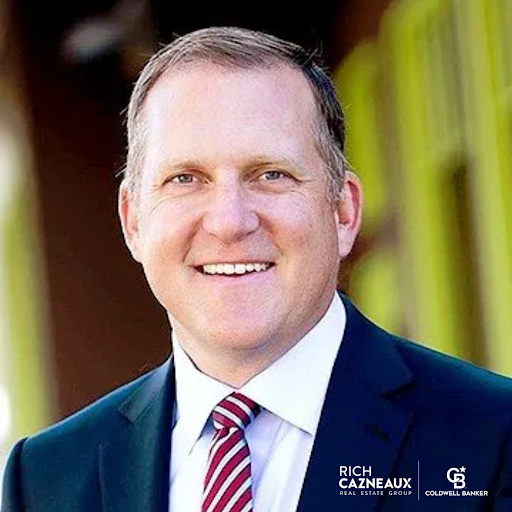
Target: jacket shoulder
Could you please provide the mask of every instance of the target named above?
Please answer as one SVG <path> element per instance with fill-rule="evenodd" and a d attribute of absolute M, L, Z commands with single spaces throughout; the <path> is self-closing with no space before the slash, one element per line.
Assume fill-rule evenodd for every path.
<path fill-rule="evenodd" d="M 476 410 L 487 413 L 512 412 L 512 379 L 475 364 L 430 348 L 413 341 L 390 335 L 399 352 L 414 376 L 418 386 L 422 388 L 424 393 L 434 396 L 439 405 L 447 403 L 457 408 L 471 406 Z"/>
<path fill-rule="evenodd" d="M 72 446 L 79 438 L 81 443 L 97 443 L 109 437 L 113 432 L 128 423 L 128 419 L 120 412 L 121 407 L 141 390 L 157 370 L 153 370 L 138 378 L 117 388 L 78 411 L 32 436 L 27 439 L 24 445 L 24 451 L 37 451 L 40 446 L 46 450 L 53 447 L 62 450 L 66 445 L 67 440 Z"/>

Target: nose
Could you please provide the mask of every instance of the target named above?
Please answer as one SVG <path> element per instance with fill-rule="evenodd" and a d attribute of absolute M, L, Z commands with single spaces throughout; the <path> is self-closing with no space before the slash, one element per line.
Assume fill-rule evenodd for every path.
<path fill-rule="evenodd" d="M 217 183 L 212 191 L 203 220 L 203 227 L 205 231 L 221 240 L 225 243 L 233 243 L 241 240 L 258 229 L 260 222 L 258 215 L 250 203 L 250 192 L 244 189 L 243 184 L 229 180 L 229 183 Z"/>

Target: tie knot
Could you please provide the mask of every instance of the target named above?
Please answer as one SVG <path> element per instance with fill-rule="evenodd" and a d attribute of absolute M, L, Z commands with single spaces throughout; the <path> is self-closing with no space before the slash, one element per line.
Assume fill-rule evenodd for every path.
<path fill-rule="evenodd" d="M 233 393 L 221 401 L 213 410 L 212 415 L 214 426 L 217 430 L 224 428 L 238 428 L 244 430 L 260 412 L 260 406 L 256 403 L 242 394 L 234 391 Z"/>

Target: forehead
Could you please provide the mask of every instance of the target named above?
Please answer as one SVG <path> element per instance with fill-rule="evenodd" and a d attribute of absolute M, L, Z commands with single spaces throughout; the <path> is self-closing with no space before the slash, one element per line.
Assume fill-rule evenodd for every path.
<path fill-rule="evenodd" d="M 284 120 L 292 118 L 296 121 L 311 121 L 315 108 L 314 96 L 310 84 L 300 70 L 284 65 L 276 65 L 266 68 L 252 68 L 226 67 L 206 62 L 188 64 L 177 69 L 169 70 L 160 77 L 149 92 L 145 106 L 145 113 L 148 118 L 157 117 L 163 113 L 190 118 L 202 109 L 209 109 L 204 113 L 208 116 L 218 110 L 227 115 L 237 111 L 243 116 L 244 111 L 255 110 L 260 111 L 262 115 L 270 113 L 278 108 L 280 116 L 285 116 Z M 252 111 L 250 120 L 256 121 Z"/>
<path fill-rule="evenodd" d="M 270 159 L 285 158 L 317 165 L 319 156 L 313 130 L 315 106 L 313 93 L 307 80 L 299 70 L 285 66 L 257 69 L 224 68 L 214 65 L 201 63 L 187 66 L 179 70 L 166 73 L 156 83 L 148 96 L 144 111 L 146 130 L 144 148 L 146 168 L 161 168 L 164 162 L 194 159 L 206 163 L 231 162 L 235 164 L 253 159 L 257 156 Z"/>

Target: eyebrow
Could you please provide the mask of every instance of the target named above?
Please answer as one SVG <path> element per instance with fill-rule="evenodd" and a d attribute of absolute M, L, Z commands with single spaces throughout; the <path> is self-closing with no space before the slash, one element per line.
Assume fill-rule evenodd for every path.
<path fill-rule="evenodd" d="M 291 157 L 284 156 L 274 157 L 261 155 L 263 156 L 257 156 L 251 159 L 251 165 L 256 166 L 276 165 L 280 165 L 284 164 L 297 169 L 303 171 L 302 165 L 295 160 Z"/>
<path fill-rule="evenodd" d="M 180 170 L 186 170 L 192 168 L 202 168 L 203 166 L 199 160 L 191 159 L 187 159 L 185 160 L 163 160 L 158 164 L 158 168 L 162 170 L 168 170 L 170 169 L 179 171 Z"/>

